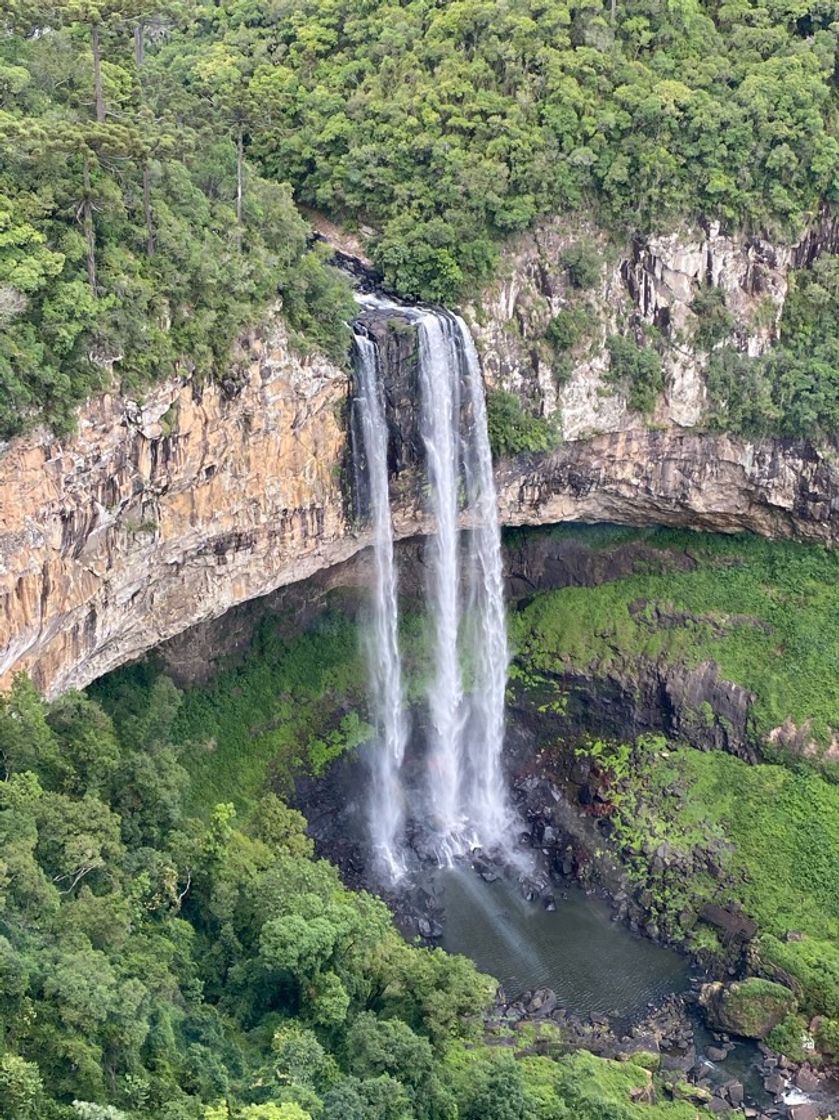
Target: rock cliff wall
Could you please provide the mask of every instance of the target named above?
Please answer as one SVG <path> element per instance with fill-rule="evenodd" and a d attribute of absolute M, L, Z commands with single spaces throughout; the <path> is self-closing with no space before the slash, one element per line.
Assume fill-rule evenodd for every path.
<path fill-rule="evenodd" d="M 177 380 L 155 388 L 141 406 L 117 396 L 101 396 L 81 413 L 78 434 L 61 442 L 42 431 L 14 442 L 0 457 L 0 675 L 7 682 L 12 672 L 25 668 L 49 694 L 77 687 L 199 621 L 222 613 L 230 606 L 342 560 L 358 546 L 347 537 L 340 473 L 345 444 L 342 414 L 347 394 L 347 375 L 320 358 L 302 359 L 294 354 L 278 317 L 267 334 L 245 339 L 228 381 L 202 387 Z"/>
<path fill-rule="evenodd" d="M 370 542 L 348 514 L 344 478 L 349 455 L 345 416 L 351 378 L 323 359 L 296 355 L 277 315 L 268 328 L 243 340 L 227 380 L 210 386 L 175 380 L 151 390 L 143 405 L 115 396 L 101 396 L 82 411 L 77 435 L 61 441 L 40 430 L 0 450 L 0 686 L 25 669 L 50 696 L 87 682 L 201 621 L 218 617 L 231 607 L 346 560 Z M 498 466 L 499 508 L 504 523 L 532 525 L 567 520 L 680 525 L 719 531 L 746 530 L 839 544 L 839 471 L 834 453 L 791 441 L 754 441 L 687 430 L 692 413 L 676 403 L 673 375 L 655 427 L 645 427 L 618 398 L 604 397 L 594 354 L 562 391 L 566 441 L 553 456 L 525 456 Z M 613 265 L 609 289 L 653 321 L 669 305 L 672 324 L 683 314 L 696 270 L 706 266 L 741 280 L 744 268 L 780 301 L 788 256 L 755 243 L 679 248 L 667 241 Z M 495 308 L 478 329 L 488 380 L 533 395 L 549 373 L 540 358 L 524 363 L 522 348 L 538 320 L 521 311 L 521 293 L 553 283 L 543 267 L 547 257 L 560 257 L 560 232 L 536 234 L 537 251 L 515 259 L 511 275 L 488 298 L 484 308 Z M 396 424 L 392 458 L 395 527 L 402 538 L 428 531 L 409 469 L 416 454 L 415 409 L 409 393 L 413 367 L 410 338 L 396 326 L 388 346 L 398 373 L 388 391 Z M 762 347 L 771 335 L 770 316 L 755 333 L 741 336 L 744 347 Z M 572 424 L 574 393 L 584 402 Z"/>
<path fill-rule="evenodd" d="M 467 313 L 481 351 L 487 382 L 527 398 L 539 414 L 554 417 L 564 439 L 579 439 L 604 431 L 629 430 L 653 423 L 689 427 L 700 423 L 706 403 L 703 373 L 707 358 L 695 341 L 699 318 L 691 306 L 703 287 L 718 289 L 734 321 L 730 342 L 750 356 L 763 353 L 775 338 L 787 290 L 787 274 L 836 242 L 836 222 L 821 222 L 797 245 L 775 245 L 755 237 L 727 237 L 715 226 L 689 229 L 616 247 L 594 226 L 558 218 L 510 242 L 498 280 Z M 606 380 L 609 362 L 605 344 L 609 334 L 641 336 L 652 329 L 662 337 L 665 390 L 652 419 L 629 409 L 624 395 Z M 581 337 L 568 351 L 559 353 L 548 338 L 552 318 L 569 309 L 580 311 L 586 323 Z M 595 264 L 593 281 L 577 289 L 566 265 L 569 252 L 583 245 Z"/>

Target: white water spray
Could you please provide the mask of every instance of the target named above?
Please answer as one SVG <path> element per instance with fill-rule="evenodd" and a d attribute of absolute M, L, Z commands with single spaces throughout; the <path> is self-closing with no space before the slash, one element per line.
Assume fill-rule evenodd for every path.
<path fill-rule="evenodd" d="M 379 374 L 376 347 L 372 340 L 358 333 L 355 337 L 356 409 L 366 465 L 366 491 L 373 531 L 374 579 L 371 623 L 365 634 L 370 676 L 371 698 L 378 740 L 373 758 L 370 822 L 374 850 L 382 872 L 391 880 L 397 880 L 405 871 L 403 854 L 404 807 L 400 776 L 407 735 L 407 728 L 398 637 L 398 605 L 387 465 L 388 436 L 383 388 Z"/>
<path fill-rule="evenodd" d="M 470 334 L 463 320 L 457 319 L 470 415 L 468 442 L 464 462 L 467 504 L 473 528 L 468 537 L 466 622 L 469 639 L 466 644 L 472 661 L 469 719 L 465 729 L 467 762 L 465 800 L 480 841 L 485 846 L 507 846 L 512 822 L 501 765 L 505 730 L 505 699 L 509 656 L 506 629 L 500 531 L 484 394 L 479 360 Z"/>
<path fill-rule="evenodd" d="M 456 316 L 437 312 L 424 314 L 418 325 L 423 440 L 426 450 L 431 509 L 438 529 L 431 543 L 432 562 L 427 594 L 435 632 L 435 671 L 428 697 L 431 722 L 429 798 L 441 836 L 441 855 L 447 860 L 477 845 L 506 848 L 511 820 L 501 768 L 504 733 L 504 708 L 508 660 L 499 528 L 484 396 L 478 357 L 466 324 Z M 464 549 L 457 526 L 461 517 L 468 530 Z"/>
<path fill-rule="evenodd" d="M 380 310 L 397 310 L 417 325 L 421 437 L 425 453 L 429 510 L 435 525 L 427 545 L 429 560 L 426 593 L 432 629 L 433 668 L 427 692 L 429 723 L 427 796 L 439 860 L 447 863 L 477 846 L 509 854 L 513 820 L 502 774 L 505 695 L 508 662 L 499 527 L 482 378 L 477 353 L 465 322 L 448 312 L 399 307 L 376 300 L 369 303 Z M 405 814 L 400 774 L 407 736 L 398 635 L 396 580 L 388 490 L 387 429 L 384 397 L 374 342 L 356 334 L 357 411 L 364 453 L 369 511 L 374 537 L 374 588 L 371 625 L 367 633 L 372 705 L 379 739 L 374 757 L 370 831 L 381 867 L 391 879 L 399 879 L 405 868 L 403 841 Z"/>
<path fill-rule="evenodd" d="M 461 605 L 459 532 L 458 525 L 461 451 L 460 426 L 460 363 L 451 322 L 440 314 L 427 313 L 418 322 L 419 368 L 423 433 L 429 488 L 429 503 L 437 531 L 429 540 L 430 564 L 427 591 L 434 632 L 434 671 L 428 693 L 429 728 L 429 802 L 446 856 L 460 849 L 466 822 L 463 801 L 463 733 L 466 716 L 459 653 Z"/>

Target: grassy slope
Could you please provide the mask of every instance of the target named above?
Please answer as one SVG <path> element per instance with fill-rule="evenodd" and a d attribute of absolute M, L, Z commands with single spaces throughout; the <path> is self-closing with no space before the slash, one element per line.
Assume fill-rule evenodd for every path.
<path fill-rule="evenodd" d="M 317 769 L 343 750 L 367 739 L 370 729 L 358 713 L 364 710 L 365 669 L 354 624 L 339 615 L 326 615 L 310 632 L 284 640 L 274 625 L 265 623 L 248 655 L 206 684 L 185 690 L 172 730 L 173 741 L 182 747 L 181 760 L 191 776 L 185 811 L 202 817 L 218 802 L 233 802 L 240 811 L 247 812 L 270 779 L 281 790 L 286 790 L 293 774 L 308 766 Z M 94 685 L 91 691 L 110 708 L 138 703 L 157 672 L 147 664 L 120 670 Z"/>
<path fill-rule="evenodd" d="M 575 588 L 539 595 L 513 620 L 512 631 L 521 656 L 536 669 L 561 664 L 623 666 L 642 655 L 694 662 L 710 656 L 719 660 L 724 675 L 753 689 L 758 695 L 756 713 L 764 731 L 790 714 L 799 722 L 810 717 L 819 730 L 836 725 L 839 712 L 839 629 L 829 620 L 839 612 L 839 557 L 814 548 L 752 539 L 575 527 L 558 531 L 600 549 L 639 536 L 658 548 L 685 547 L 702 563 L 692 571 L 636 576 L 597 588 Z M 637 779 L 627 793 L 628 844 L 639 856 L 650 837 L 684 851 L 717 836 L 734 845 L 727 864 L 735 890 L 702 873 L 692 877 L 689 891 L 659 884 L 662 905 L 674 913 L 691 901 L 739 898 L 760 924 L 763 957 L 798 976 L 813 1008 L 839 1009 L 839 789 L 811 773 L 796 774 L 781 766 L 751 767 L 729 756 L 680 750 L 663 757 L 656 751 L 643 752 Z M 270 777 L 281 784 L 302 766 L 315 766 L 364 737 L 365 726 L 354 713 L 364 709 L 365 665 L 353 624 L 330 615 L 314 631 L 285 642 L 266 627 L 245 662 L 220 674 L 211 684 L 186 691 L 174 730 L 192 778 L 188 809 L 200 813 L 219 801 L 233 801 L 245 811 Z M 721 636 L 709 622 L 657 630 L 629 614 L 628 605 L 640 598 L 724 623 L 733 616 L 751 615 L 771 624 L 768 630 L 739 620 Z M 423 675 L 425 642 L 420 621 L 410 618 L 404 627 L 412 680 Z M 787 930 L 805 931 L 806 941 L 786 943 Z"/>
<path fill-rule="evenodd" d="M 714 943 L 706 926 L 693 926 L 693 917 L 704 902 L 741 905 L 759 924 L 757 945 L 761 964 L 770 972 L 779 969 L 793 979 L 807 1011 L 839 1016 L 839 788 L 813 773 L 798 774 L 778 765 L 751 765 L 726 754 L 683 749 L 665 750 L 659 738 L 637 743 L 631 768 L 618 761 L 626 756 L 618 747 L 605 751 L 604 770 L 621 768 L 623 776 L 615 783 L 613 834 L 634 879 L 651 897 L 650 907 L 670 934 L 688 936 L 698 947 Z M 663 842 L 670 848 L 670 868 L 655 870 L 652 855 Z M 712 851 L 724 875 L 704 871 L 703 852 Z M 786 941 L 790 930 L 804 935 L 802 940 Z"/>
<path fill-rule="evenodd" d="M 687 549 L 699 564 L 694 570 L 635 576 L 594 588 L 571 588 L 540 594 L 515 618 L 511 636 L 522 660 L 537 671 L 568 667 L 630 670 L 639 658 L 677 660 L 692 665 L 710 658 L 718 662 L 723 676 L 757 693 L 754 712 L 757 734 L 765 735 L 790 715 L 798 725 L 810 719 L 814 735 L 824 742 L 839 724 L 839 554 L 814 547 L 742 537 L 700 536 L 683 532 L 659 530 L 645 535 L 648 543 L 665 550 L 669 545 Z M 654 607 L 693 615 L 694 620 L 662 629 L 653 623 Z M 631 614 L 628 607 L 642 599 L 648 604 L 640 614 Z M 594 534 L 593 545 L 609 544 L 608 533 Z"/>
<path fill-rule="evenodd" d="M 637 746 L 628 765 L 626 748 L 596 747 L 597 762 L 615 778 L 616 837 L 639 885 L 647 889 L 662 929 L 700 945 L 714 945 L 712 930 L 691 918 L 704 901 L 739 902 L 759 924 L 759 954 L 764 967 L 792 976 L 807 1010 L 839 1016 L 839 789 L 798 760 L 793 769 L 778 765 L 751 766 L 731 756 L 685 749 L 663 750 L 660 740 Z M 641 534 L 597 527 L 581 535 L 591 548 L 604 548 L 639 534 L 653 547 L 686 549 L 698 564 L 693 570 L 640 574 L 595 588 L 571 588 L 537 595 L 513 621 L 513 636 L 524 673 L 582 667 L 630 674 L 639 657 L 693 665 L 708 658 L 718 662 L 723 676 L 755 692 L 755 732 L 762 737 L 790 715 L 799 726 L 807 720 L 823 743 L 839 725 L 839 555 L 815 547 L 740 537 L 718 537 L 659 530 Z M 652 854 L 663 841 L 671 846 L 684 873 L 652 870 Z M 655 626 L 655 610 L 692 617 L 663 628 Z M 722 878 L 705 870 L 702 853 L 710 850 L 725 869 Z M 805 934 L 802 941 L 786 941 L 790 930 Z M 642 599 L 647 605 L 639 612 L 628 608 Z M 577 530 L 562 529 L 559 535 L 580 535 Z"/>

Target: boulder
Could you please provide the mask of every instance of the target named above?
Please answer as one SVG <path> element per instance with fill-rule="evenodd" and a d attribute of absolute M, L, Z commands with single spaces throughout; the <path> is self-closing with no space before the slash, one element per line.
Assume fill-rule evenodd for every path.
<path fill-rule="evenodd" d="M 728 984 L 717 981 L 703 985 L 700 992 L 699 1001 L 711 1029 L 726 1031 L 743 1037 L 762 1039 L 789 1014 L 797 1009 L 795 994 L 779 983 L 753 977 L 745 980 Z"/>
<path fill-rule="evenodd" d="M 818 1108 L 812 1103 L 808 1102 L 790 1106 L 789 1115 L 790 1120 L 818 1120 L 819 1113 Z"/>
<path fill-rule="evenodd" d="M 820 1079 L 816 1073 L 806 1067 L 802 1067 L 795 1076 L 795 1083 L 798 1089 L 805 1093 L 810 1094 L 817 1092 L 820 1087 Z"/>
<path fill-rule="evenodd" d="M 544 1017 L 551 1015 L 558 1005 L 558 1000 L 554 991 L 548 988 L 542 988 L 535 991 L 527 1004 L 527 1011 L 530 1015 Z"/>
<path fill-rule="evenodd" d="M 726 1083 L 723 1087 L 725 1097 L 733 1107 L 738 1107 L 743 1104 L 744 1098 L 744 1088 L 742 1083 L 735 1079 Z"/>

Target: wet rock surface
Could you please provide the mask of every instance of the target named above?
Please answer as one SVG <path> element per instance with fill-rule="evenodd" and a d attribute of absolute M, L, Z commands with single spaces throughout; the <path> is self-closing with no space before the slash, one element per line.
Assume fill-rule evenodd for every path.
<path fill-rule="evenodd" d="M 554 989 L 542 986 L 510 999 L 501 989 L 486 1022 L 487 1031 L 501 1042 L 527 1025 L 536 1029 L 537 1051 L 540 1026 L 549 1025 L 559 1030 L 562 1050 L 585 1049 L 605 1057 L 636 1061 L 656 1071 L 670 1097 L 688 1100 L 712 1114 L 744 1114 L 754 1120 L 815 1120 L 830 1115 L 839 1102 L 838 1087 L 828 1072 L 795 1065 L 764 1048 L 719 1030 L 719 1022 L 703 1008 L 702 990 L 715 980 L 698 959 L 692 990 L 660 999 L 628 1020 L 616 1014 L 578 1014 L 573 1006 L 564 1006 Z M 619 862 L 593 857 L 600 838 L 597 822 L 569 802 L 565 788 L 547 776 L 527 771 L 513 776 L 512 793 L 521 822 L 520 845 L 530 861 L 525 871 L 514 872 L 521 896 L 544 908 L 561 907 L 569 884 L 576 883 L 608 900 L 615 920 L 646 936 L 661 939 Z M 383 889 L 370 865 L 363 825 L 365 769 L 359 757 L 340 759 L 322 781 L 302 780 L 297 791 L 297 804 L 307 813 L 319 852 L 337 862 L 348 885 L 372 890 L 386 899 L 404 936 L 438 946 L 447 931 L 442 892 L 432 873 L 437 861 L 432 833 L 414 821 L 408 835 L 415 873 L 398 889 Z M 710 916 L 732 927 L 731 952 L 724 962 L 716 962 L 725 977 L 745 964 L 741 951 L 755 931 L 742 915 L 730 911 Z M 467 861 L 476 877 L 487 886 L 512 873 L 491 854 L 477 851 Z M 422 768 L 422 750 L 415 745 L 407 763 L 418 781 Z M 514 765 L 515 750 L 507 760 Z"/>

